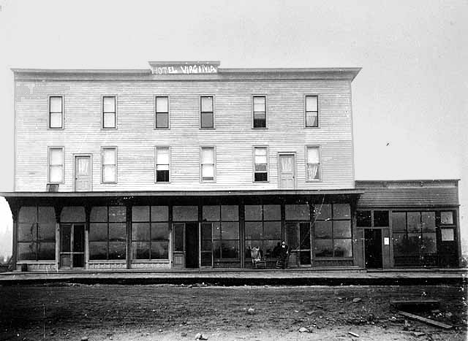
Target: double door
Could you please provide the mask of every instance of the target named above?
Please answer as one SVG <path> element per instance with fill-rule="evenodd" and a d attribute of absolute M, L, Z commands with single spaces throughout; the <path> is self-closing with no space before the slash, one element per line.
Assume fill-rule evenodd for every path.
<path fill-rule="evenodd" d="M 85 266 L 85 254 L 84 250 L 85 242 L 85 224 L 62 224 L 60 227 L 60 268 L 81 268 Z"/>

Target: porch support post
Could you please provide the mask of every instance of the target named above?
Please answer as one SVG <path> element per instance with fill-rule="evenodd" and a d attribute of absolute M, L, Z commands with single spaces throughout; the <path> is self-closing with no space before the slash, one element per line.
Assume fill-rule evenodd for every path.
<path fill-rule="evenodd" d="M 18 221 L 19 211 L 21 206 L 18 204 L 10 204 L 10 208 L 12 215 L 13 229 L 12 248 L 11 269 L 12 270 L 16 270 L 17 268 L 18 254 L 18 226 L 19 228 Z"/>
<path fill-rule="evenodd" d="M 55 212 L 55 218 L 56 222 L 55 235 L 56 244 L 55 251 L 55 267 L 58 271 L 60 264 L 60 251 L 61 243 L 60 232 L 60 228 L 61 214 L 63 207 L 62 205 L 56 205 L 54 206 Z"/>

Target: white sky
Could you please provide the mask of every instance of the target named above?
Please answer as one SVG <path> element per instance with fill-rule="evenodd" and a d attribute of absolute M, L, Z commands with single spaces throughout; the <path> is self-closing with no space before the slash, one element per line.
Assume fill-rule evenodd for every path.
<path fill-rule="evenodd" d="M 356 179 L 460 179 L 462 209 L 461 230 L 468 230 L 468 187 L 461 174 L 468 174 L 467 146 L 468 142 L 468 1 L 464 0 L 399 0 L 387 1 L 365 0 L 307 0 L 301 1 L 287 0 L 237 1 L 215 0 L 179 1 L 52 1 L 0 0 L 0 154 L 3 160 L 0 169 L 0 192 L 13 191 L 13 80 L 11 68 L 149 68 L 147 60 L 220 60 L 222 67 L 363 67 L 353 84 L 353 101 Z"/>

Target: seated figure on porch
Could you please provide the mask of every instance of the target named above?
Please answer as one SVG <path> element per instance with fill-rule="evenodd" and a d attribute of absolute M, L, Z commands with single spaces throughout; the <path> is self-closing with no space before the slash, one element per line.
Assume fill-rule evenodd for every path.
<path fill-rule="evenodd" d="M 262 261 L 262 250 L 260 250 L 258 246 L 255 246 L 250 249 L 251 261 L 252 259 L 252 263 L 256 268 L 257 263 L 261 261 Z"/>

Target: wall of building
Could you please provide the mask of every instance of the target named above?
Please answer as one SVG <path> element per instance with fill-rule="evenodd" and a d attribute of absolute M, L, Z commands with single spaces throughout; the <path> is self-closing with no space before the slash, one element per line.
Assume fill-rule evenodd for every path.
<path fill-rule="evenodd" d="M 92 155 L 92 191 L 139 190 L 278 189 L 278 152 L 293 152 L 296 156 L 296 187 L 303 189 L 341 189 L 354 188 L 351 98 L 350 80 L 334 80 L 178 81 L 101 81 L 97 80 L 75 81 L 46 81 L 30 80 L 17 80 L 15 91 L 16 129 L 16 158 L 15 191 L 45 191 L 48 177 L 48 146 L 65 147 L 65 182 L 59 186 L 59 191 L 74 191 L 74 154 L 87 153 Z M 101 183 L 101 148 L 106 146 L 118 147 L 118 184 L 105 184 Z M 171 150 L 171 184 L 155 184 L 155 146 L 169 146 Z M 253 183 L 253 146 L 267 146 L 269 153 L 269 183 Z M 212 183 L 200 183 L 200 146 L 212 146 L 216 148 L 216 181 Z M 322 181 L 306 182 L 305 145 L 320 145 Z M 48 99 L 50 95 L 64 96 L 64 129 L 48 129 Z M 168 95 L 170 103 L 170 129 L 154 129 L 155 112 L 154 105 L 156 95 Z M 117 129 L 102 129 L 102 95 L 117 95 Z M 267 95 L 267 129 L 252 129 L 252 95 Z M 304 128 L 304 97 L 308 94 L 319 94 L 319 128 Z M 215 129 L 200 129 L 200 95 L 214 95 Z"/>

